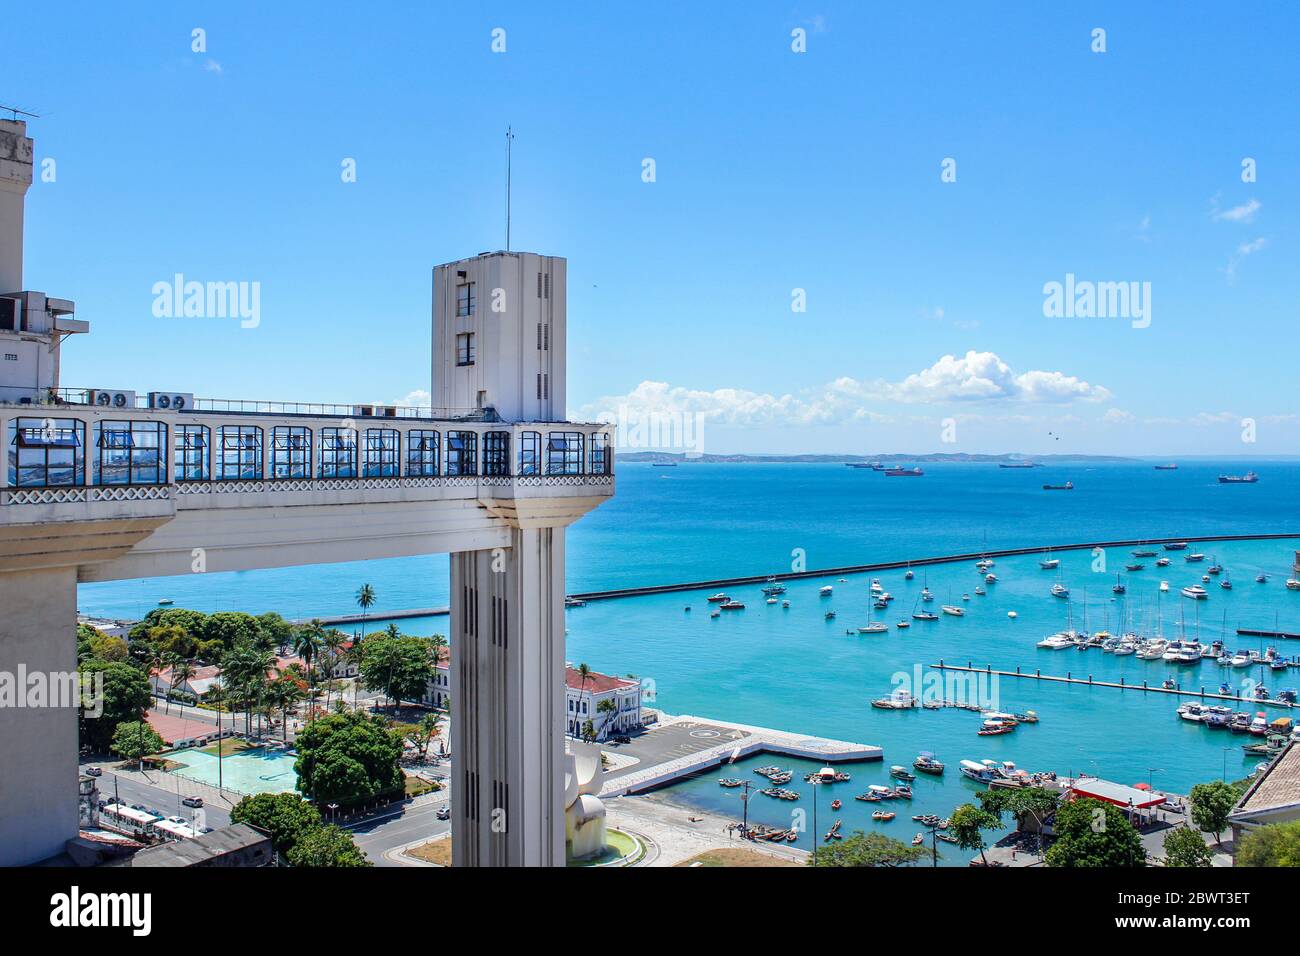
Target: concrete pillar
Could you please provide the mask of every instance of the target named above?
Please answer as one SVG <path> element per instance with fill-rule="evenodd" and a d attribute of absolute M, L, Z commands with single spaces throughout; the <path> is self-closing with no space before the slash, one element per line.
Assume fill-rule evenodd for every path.
<path fill-rule="evenodd" d="M 25 696 L 27 687 L 15 686 L 20 674 L 45 676 L 53 689 L 53 676 L 76 672 L 76 567 L 0 573 L 0 682 L 9 682 L 8 688 L 0 688 L 0 812 L 0 865 L 25 865 L 62 853 L 65 841 L 78 836 L 78 713 L 75 706 L 18 706 L 8 695 Z"/>
<path fill-rule="evenodd" d="M 452 792 L 453 862 L 455 866 L 563 866 L 565 861 L 564 790 L 564 535 L 564 528 L 514 528 L 510 548 L 456 553 L 451 556 L 451 651 L 452 745 L 455 774 Z"/>

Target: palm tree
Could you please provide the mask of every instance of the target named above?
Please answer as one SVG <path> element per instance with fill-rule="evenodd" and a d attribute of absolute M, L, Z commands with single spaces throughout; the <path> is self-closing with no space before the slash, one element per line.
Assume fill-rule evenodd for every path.
<path fill-rule="evenodd" d="M 361 685 L 360 668 L 365 655 L 364 635 L 358 635 L 347 653 L 348 660 L 357 666 L 357 675 L 354 679 L 354 710 L 359 709 L 359 689 Z"/>
<path fill-rule="evenodd" d="M 365 619 L 370 609 L 376 603 L 376 594 L 374 588 L 368 583 L 362 585 L 356 593 L 355 601 L 362 611 L 361 628 L 362 633 L 365 634 Z"/>
<path fill-rule="evenodd" d="M 596 731 L 596 738 L 603 738 L 606 726 L 613 718 L 611 714 L 617 715 L 617 706 L 614 700 L 609 698 L 605 698 L 599 702 L 596 708 L 596 713 L 601 716 L 601 722 Z"/>
<path fill-rule="evenodd" d="M 581 702 L 583 693 L 585 693 L 585 685 L 591 673 L 589 665 L 584 662 L 579 664 L 577 669 L 582 679 L 578 701 Z M 577 725 L 577 715 L 575 711 L 575 728 Z"/>
<path fill-rule="evenodd" d="M 333 672 L 342 655 L 342 649 L 348 640 L 346 634 L 334 627 L 324 632 L 322 639 L 325 649 L 329 652 L 324 674 L 327 684 L 326 709 L 329 709 L 329 698 L 333 681 Z"/>
<path fill-rule="evenodd" d="M 176 685 L 176 669 L 181 660 L 180 655 L 173 652 L 163 652 L 160 656 L 160 663 L 166 668 L 170 669 L 172 673 L 171 682 L 165 697 L 165 712 L 170 713 L 170 706 L 171 694 L 174 690 Z"/>
<path fill-rule="evenodd" d="M 184 685 L 195 675 L 195 668 L 192 660 L 181 658 L 171 666 L 173 678 L 172 685 L 173 691 L 178 684 Z M 180 708 L 180 714 L 183 718 L 183 709 L 184 705 L 183 698 L 178 698 L 178 704 Z"/>
<path fill-rule="evenodd" d="M 314 697 L 313 668 L 313 661 L 323 644 L 324 638 L 324 628 L 322 622 L 318 619 L 314 619 L 294 634 L 292 647 L 295 653 L 302 658 L 307 670 L 309 685 L 309 697 Z M 309 708 L 313 705 L 309 702 Z"/>
<path fill-rule="evenodd" d="M 287 746 L 287 710 L 305 697 L 304 692 L 293 678 L 282 675 L 267 686 L 267 701 L 269 705 L 279 709 L 282 717 L 282 732 L 284 742 Z"/>

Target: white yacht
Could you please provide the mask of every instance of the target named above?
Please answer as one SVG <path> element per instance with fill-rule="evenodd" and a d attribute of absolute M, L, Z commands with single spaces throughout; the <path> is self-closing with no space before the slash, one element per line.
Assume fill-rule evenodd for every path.
<path fill-rule="evenodd" d="M 940 607 L 944 614 L 960 617 L 965 615 L 965 609 L 959 606 L 949 605 L 944 605 Z"/>
<path fill-rule="evenodd" d="M 921 600 L 925 602 L 932 602 L 934 598 L 928 587 L 924 587 L 921 593 Z"/>
<path fill-rule="evenodd" d="M 1169 582 L 1166 580 L 1162 580 L 1159 585 L 1159 591 L 1164 592 L 1169 592 Z"/>
<path fill-rule="evenodd" d="M 830 585 L 820 587 L 819 592 L 820 596 L 826 597 L 833 595 L 833 587 Z"/>
<path fill-rule="evenodd" d="M 1068 598 L 1069 594 L 1069 589 L 1061 583 L 1056 583 L 1051 588 L 1050 592 L 1053 597 L 1062 598 Z"/>
<path fill-rule="evenodd" d="M 1177 709 L 1177 713 L 1182 719 L 1195 722 L 1199 722 L 1203 720 L 1204 716 L 1204 709 L 1200 703 L 1188 703 L 1181 706 Z"/>
<path fill-rule="evenodd" d="M 1138 657 L 1145 660 L 1157 660 L 1162 658 L 1166 650 L 1168 645 L 1165 640 L 1157 638 L 1149 641 L 1139 647 L 1136 652 Z"/>
<path fill-rule="evenodd" d="M 874 594 L 878 594 L 884 591 L 883 585 L 878 578 L 873 578 L 870 584 L 870 592 Z"/>
<path fill-rule="evenodd" d="M 1248 667 L 1252 665 L 1252 661 L 1250 655 L 1247 651 L 1242 650 L 1234 653 L 1230 662 L 1232 667 Z"/>
<path fill-rule="evenodd" d="M 1073 636 L 1066 632 L 1061 632 L 1049 636 L 1038 642 L 1036 646 L 1043 649 L 1058 650 L 1068 648 L 1074 646 Z"/>
<path fill-rule="evenodd" d="M 888 632 L 888 625 L 882 622 L 872 622 L 864 626 L 857 627 L 857 633 L 861 634 L 882 633 Z"/>
<path fill-rule="evenodd" d="M 1181 588 L 1182 596 L 1197 600 L 1208 599 L 1208 593 L 1206 589 L 1200 585 L 1192 585 Z"/>

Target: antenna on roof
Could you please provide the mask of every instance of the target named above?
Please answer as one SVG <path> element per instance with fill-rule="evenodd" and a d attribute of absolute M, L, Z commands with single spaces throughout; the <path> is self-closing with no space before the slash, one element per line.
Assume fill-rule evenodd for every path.
<path fill-rule="evenodd" d="M 31 112 L 12 106 L 0 104 L 0 111 L 10 111 L 13 115 L 13 119 L 16 121 L 19 115 L 34 118 L 40 118 L 38 114 Z"/>
<path fill-rule="evenodd" d="M 512 128 L 508 126 L 507 135 L 507 172 L 506 195 L 506 237 L 505 250 L 509 253 L 511 242 L 511 183 L 512 161 L 512 143 L 514 138 Z"/>

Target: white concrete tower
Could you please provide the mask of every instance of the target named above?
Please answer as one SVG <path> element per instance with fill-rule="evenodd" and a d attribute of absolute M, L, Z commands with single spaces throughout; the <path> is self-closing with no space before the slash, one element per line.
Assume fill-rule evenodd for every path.
<path fill-rule="evenodd" d="M 433 404 L 451 409 L 493 409 L 504 421 L 551 421 L 565 417 L 566 259 L 530 253 L 493 252 L 435 267 L 433 278 Z"/>

